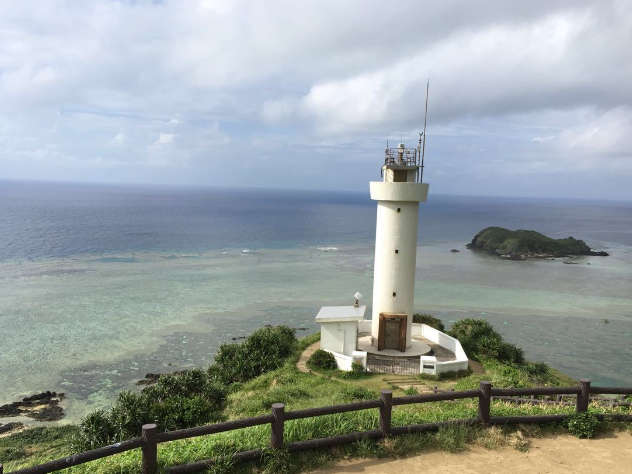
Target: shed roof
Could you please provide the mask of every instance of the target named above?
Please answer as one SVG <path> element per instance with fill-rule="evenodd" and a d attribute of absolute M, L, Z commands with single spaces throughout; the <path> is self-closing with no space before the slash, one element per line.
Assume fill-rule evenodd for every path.
<path fill-rule="evenodd" d="M 364 315 L 366 310 L 366 305 L 355 306 L 350 305 L 348 306 L 325 306 L 321 307 L 315 319 L 317 323 L 328 322 L 342 322 L 355 321 L 364 319 Z"/>

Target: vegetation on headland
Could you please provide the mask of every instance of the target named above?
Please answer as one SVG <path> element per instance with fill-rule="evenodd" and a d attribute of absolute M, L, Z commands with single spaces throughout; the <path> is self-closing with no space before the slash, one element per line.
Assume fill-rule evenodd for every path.
<path fill-rule="evenodd" d="M 445 327 L 442 321 L 438 318 L 437 318 L 430 314 L 424 313 L 414 313 L 413 316 L 413 323 L 420 324 L 425 324 L 434 328 L 440 331 L 444 331 Z"/>
<path fill-rule="evenodd" d="M 487 227 L 476 234 L 466 248 L 474 250 L 482 250 L 509 259 L 516 259 L 558 257 L 585 255 L 607 256 L 607 252 L 599 251 L 593 251 L 584 241 L 570 237 L 562 239 L 554 239 L 532 230 L 511 230 L 500 227 Z"/>
<path fill-rule="evenodd" d="M 559 424 L 542 426 L 490 428 L 455 426 L 443 428 L 436 433 L 406 435 L 379 441 L 361 441 L 342 448 L 305 452 L 298 455 L 270 451 L 257 463 L 232 467 L 230 460 L 231 454 L 240 451 L 268 447 L 270 438 L 270 426 L 266 425 L 162 444 L 159 448 L 159 461 L 163 467 L 209 458 L 218 458 L 220 463 L 210 472 L 298 472 L 326 464 L 342 457 L 396 457 L 408 455 L 427 449 L 462 450 L 473 444 L 491 448 L 510 445 L 521 450 L 528 449 L 529 437 L 567 430 L 565 426 Z M 290 410 L 378 398 L 380 389 L 392 389 L 395 397 L 414 393 L 419 389 L 402 382 L 404 378 L 364 373 L 356 378 L 342 377 L 340 371 L 312 369 L 313 374 L 297 371 L 296 364 L 301 351 L 318 339 L 318 334 L 291 343 L 290 355 L 277 359 L 278 366 L 259 365 L 249 360 L 246 352 L 235 348 L 227 349 L 242 357 L 227 359 L 220 368 L 199 372 L 206 373 L 206 383 L 214 383 L 233 372 L 232 364 L 247 365 L 258 376 L 225 385 L 226 395 L 219 410 L 213 410 L 213 415 L 225 419 L 235 419 L 270 413 L 271 403 L 282 402 Z M 575 381 L 546 366 L 546 377 L 532 372 L 527 361 L 521 363 L 501 361 L 494 357 L 498 341 L 491 326 L 468 322 L 455 327 L 464 333 L 468 327 L 489 342 L 478 344 L 474 341 L 472 347 L 485 373 L 476 372 L 460 378 L 433 381 L 427 388 L 464 390 L 478 387 L 480 380 L 489 380 L 496 386 L 570 385 Z M 86 425 L 79 427 L 39 428 L 0 439 L 0 461 L 6 465 L 4 472 L 72 454 L 71 442 L 86 434 Z M 379 428 L 378 410 L 366 410 L 285 422 L 285 440 L 289 442 Z M 477 413 L 477 399 L 462 400 L 399 406 L 393 409 L 393 426 L 475 417 Z M 140 463 L 140 450 L 134 450 L 73 468 L 71 472 L 138 473 Z M 566 405 L 519 405 L 496 400 L 492 404 L 492 414 L 496 416 L 546 414 L 572 414 L 575 407 Z M 200 376 L 196 373 L 181 378 L 161 377 L 166 385 L 175 384 L 174 391 L 178 394 L 189 379 Z M 609 412 L 630 413 L 630 408 L 591 404 L 590 413 Z M 288 332 L 282 329 L 266 331 L 262 339 L 275 334 L 284 339 Z M 427 379 L 411 376 L 409 384 L 426 384 Z M 581 430 L 585 431 L 585 420 L 577 420 Z M 596 429 L 605 429 L 601 423 Z"/>

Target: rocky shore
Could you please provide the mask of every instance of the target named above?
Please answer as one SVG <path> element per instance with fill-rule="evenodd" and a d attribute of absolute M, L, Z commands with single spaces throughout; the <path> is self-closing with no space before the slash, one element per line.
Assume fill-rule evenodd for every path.
<path fill-rule="evenodd" d="M 23 416 L 39 421 L 57 421 L 63 418 L 64 412 L 60 404 L 64 397 L 64 393 L 47 391 L 24 398 L 20 401 L 7 404 L 0 406 L 0 418 Z M 0 425 L 0 430 L 9 431 L 17 427 L 12 425 L 21 425 L 21 423 L 9 423 L 4 425 Z M 12 428 L 6 428 L 11 424 Z"/>

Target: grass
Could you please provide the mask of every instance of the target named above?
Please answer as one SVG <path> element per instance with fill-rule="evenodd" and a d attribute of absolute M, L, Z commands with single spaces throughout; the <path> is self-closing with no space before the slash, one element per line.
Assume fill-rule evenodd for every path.
<path fill-rule="evenodd" d="M 222 461 L 214 468 L 214 472 L 299 472 L 328 464 L 345 457 L 399 457 L 430 449 L 438 449 L 457 452 L 475 444 L 490 449 L 507 446 L 522 450 L 528 449 L 529 438 L 547 433 L 567 432 L 560 423 L 541 427 L 510 427 L 448 426 L 435 433 L 411 434 L 378 441 L 361 441 L 339 448 L 307 452 L 293 455 L 283 451 L 276 453 L 269 452 L 257 463 L 234 466 L 229 462 L 230 454 L 255 448 L 268 449 L 271 427 L 265 425 L 212 435 L 160 444 L 158 450 L 161 468 L 208 458 L 218 458 Z M 381 389 L 393 390 L 394 397 L 412 393 L 411 389 L 403 390 L 414 383 L 422 387 L 427 381 L 418 376 L 398 377 L 390 375 L 365 375 L 356 379 L 343 378 L 338 371 L 299 372 L 295 365 L 302 350 L 319 338 L 315 335 L 301 340 L 298 349 L 282 367 L 244 383 L 232 385 L 224 413 L 228 420 L 269 413 L 272 402 L 284 402 L 287 410 L 330 405 L 377 398 Z M 0 439 L 0 462 L 5 463 L 5 472 L 69 455 L 70 442 L 76 431 L 74 426 L 52 428 L 38 428 Z M 480 380 L 491 380 L 495 386 L 570 385 L 575 381 L 552 370 L 544 378 L 531 374 L 525 367 L 502 364 L 492 359 L 481 360 L 485 373 L 468 375 L 458 379 L 433 381 L 429 388 L 464 390 L 478 387 Z M 379 427 L 378 409 L 287 421 L 285 425 L 285 440 L 289 442 L 375 429 Z M 476 398 L 393 407 L 392 426 L 400 426 L 476 417 L 478 408 Z M 139 449 L 72 468 L 65 472 L 80 473 L 138 473 L 141 457 Z M 551 414 L 571 414 L 575 407 L 559 405 L 519 405 L 495 400 L 491 407 L 492 416 Z M 590 409 L 594 413 L 632 413 L 625 407 L 611 408 L 592 403 Z M 620 425 L 608 424 L 609 430 Z"/>
<path fill-rule="evenodd" d="M 3 463 L 6 471 L 17 467 L 36 465 L 72 454 L 70 445 L 72 438 L 77 433 L 77 427 L 70 425 L 55 427 L 38 427 L 0 438 L 0 463 Z"/>

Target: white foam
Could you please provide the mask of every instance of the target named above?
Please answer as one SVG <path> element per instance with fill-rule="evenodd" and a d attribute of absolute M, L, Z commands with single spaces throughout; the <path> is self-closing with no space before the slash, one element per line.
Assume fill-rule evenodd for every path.
<path fill-rule="evenodd" d="M 335 251 L 340 250 L 336 247 L 317 247 L 317 251 L 318 250 L 325 252 Z"/>

